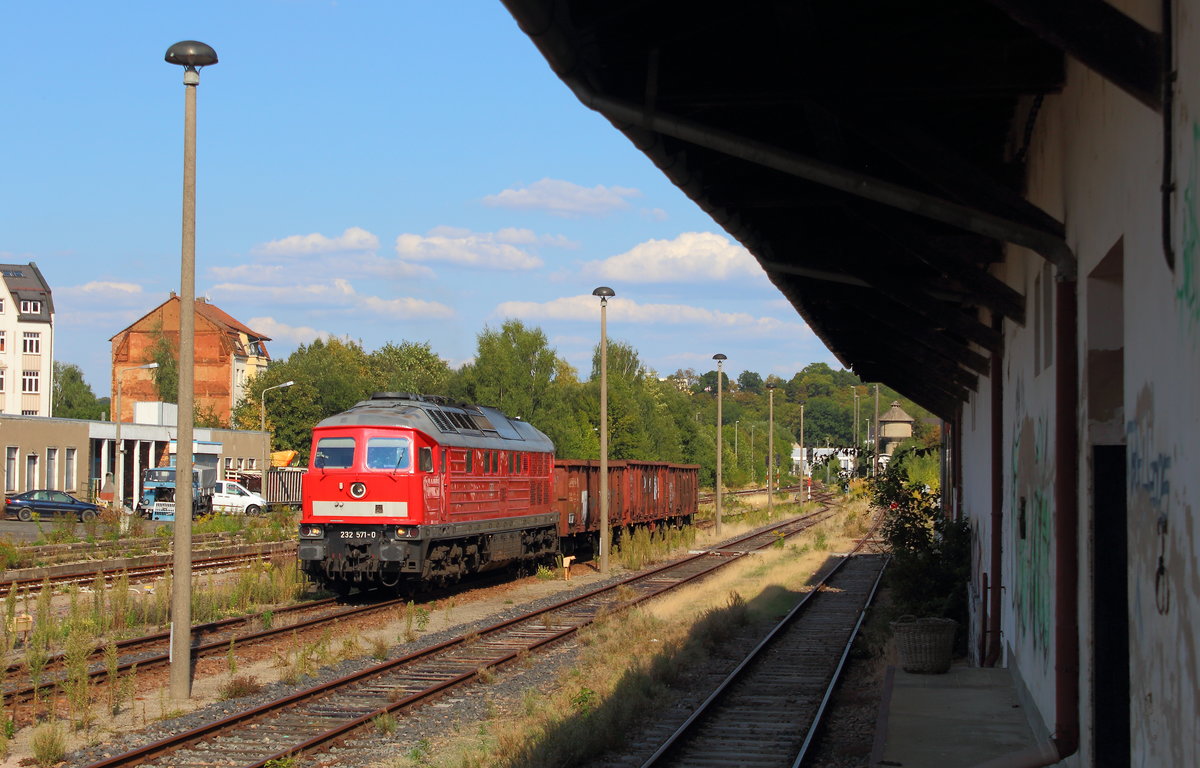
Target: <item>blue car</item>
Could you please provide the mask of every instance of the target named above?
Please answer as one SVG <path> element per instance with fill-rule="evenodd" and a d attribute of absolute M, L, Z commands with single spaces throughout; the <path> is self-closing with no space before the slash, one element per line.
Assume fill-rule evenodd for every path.
<path fill-rule="evenodd" d="M 61 515 L 72 516 L 81 521 L 94 519 L 98 514 L 100 509 L 97 505 L 79 500 L 64 492 L 55 490 L 34 490 L 19 494 L 5 496 L 5 516 L 27 522 L 33 519 L 35 513 L 42 519 Z"/>

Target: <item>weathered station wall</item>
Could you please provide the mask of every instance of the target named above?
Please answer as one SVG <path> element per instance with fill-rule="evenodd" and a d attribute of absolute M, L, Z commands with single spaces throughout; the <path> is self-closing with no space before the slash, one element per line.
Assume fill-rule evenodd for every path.
<path fill-rule="evenodd" d="M 1089 766 L 1095 762 L 1094 700 L 1106 690 L 1097 683 L 1093 648 L 1109 628 L 1095 608 L 1115 596 L 1097 587 L 1107 572 L 1122 566 L 1126 574 L 1132 765 L 1200 765 L 1200 747 L 1195 736 L 1200 708 L 1200 546 L 1195 513 L 1200 504 L 1200 75 L 1200 0 L 1176 3 L 1175 42 L 1179 83 L 1173 115 L 1171 239 L 1173 269 L 1164 251 L 1161 187 L 1164 163 L 1163 117 L 1077 62 L 1069 62 L 1067 88 L 1041 105 L 1028 156 L 1027 197 L 1066 223 L 1068 243 L 1078 259 L 1078 424 L 1080 700 L 1081 751 L 1064 764 Z M 1048 733 L 1055 731 L 1055 458 L 1054 269 L 1036 254 L 1012 246 L 998 275 L 1027 297 L 1026 325 L 1006 323 L 1003 374 L 1003 514 L 1002 623 L 1004 658 L 1030 696 Z M 964 509 L 975 530 L 973 650 L 979 647 L 982 574 L 990 572 L 990 381 L 981 378 L 980 389 L 964 409 Z M 1124 507 L 1103 490 L 1111 470 L 1095 464 L 1108 445 L 1124 451 Z M 1160 30 L 1159 3 L 1115 3 L 1149 29 Z M 1127 541 L 1123 560 L 1106 547 L 1113 523 L 1122 527 Z M 1022 140 L 1028 104 L 1014 118 L 1014 143 Z"/>

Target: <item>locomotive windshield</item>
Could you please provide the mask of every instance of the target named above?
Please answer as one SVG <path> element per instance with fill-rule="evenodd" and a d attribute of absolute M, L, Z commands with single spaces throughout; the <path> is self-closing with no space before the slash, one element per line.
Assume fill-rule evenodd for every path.
<path fill-rule="evenodd" d="M 316 455 L 317 462 L 315 466 L 329 468 L 350 468 L 353 464 L 355 442 L 353 437 L 327 437 L 318 440 Z"/>
<path fill-rule="evenodd" d="M 411 442 L 408 438 L 390 437 L 372 437 L 368 439 L 366 463 L 368 469 L 387 470 L 408 470 L 411 464 Z"/>

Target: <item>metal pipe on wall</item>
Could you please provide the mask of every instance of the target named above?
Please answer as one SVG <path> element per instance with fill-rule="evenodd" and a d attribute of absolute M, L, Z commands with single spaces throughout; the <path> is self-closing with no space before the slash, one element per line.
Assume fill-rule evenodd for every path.
<path fill-rule="evenodd" d="M 1003 348 L 992 352 L 989 376 L 991 385 L 990 400 L 990 500 L 991 504 L 990 531 L 990 591 L 986 597 L 989 601 L 988 652 L 982 662 L 983 666 L 991 667 L 997 664 L 1002 654 L 1001 634 L 1002 600 L 1002 552 L 1004 487 L 1003 464 Z M 1002 327 L 1002 319 L 993 324 Z"/>

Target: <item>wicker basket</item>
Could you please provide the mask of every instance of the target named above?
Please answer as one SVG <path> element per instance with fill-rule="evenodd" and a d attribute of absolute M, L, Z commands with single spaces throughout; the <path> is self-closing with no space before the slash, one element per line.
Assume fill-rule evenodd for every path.
<path fill-rule="evenodd" d="M 918 618 L 905 614 L 891 624 L 902 667 L 907 673 L 938 674 L 947 672 L 950 668 L 957 621 L 946 618 Z"/>

